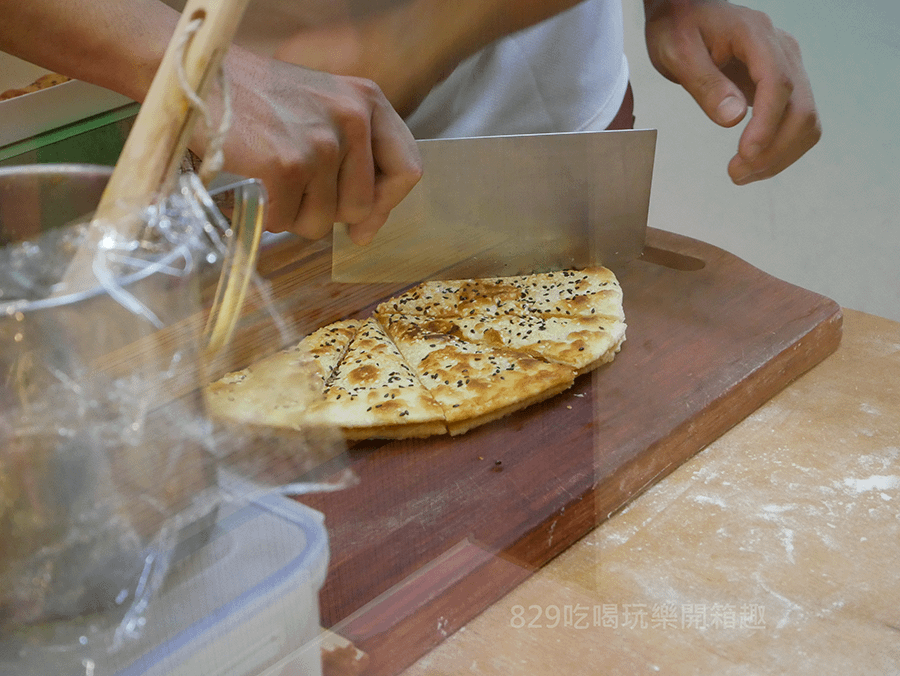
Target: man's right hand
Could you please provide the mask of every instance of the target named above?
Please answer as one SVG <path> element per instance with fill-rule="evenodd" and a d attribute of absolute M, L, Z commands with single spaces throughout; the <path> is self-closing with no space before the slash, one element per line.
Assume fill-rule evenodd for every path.
<path fill-rule="evenodd" d="M 390 210 L 399 203 L 420 178 L 422 168 L 413 136 L 377 86 L 369 80 L 329 75 L 260 56 L 232 44 L 224 62 L 231 93 L 232 122 L 224 149 L 224 169 L 239 175 L 262 179 L 270 196 L 267 227 L 274 231 L 289 230 L 309 238 L 323 237 L 336 222 L 348 222 L 353 240 L 362 243 L 370 240 L 385 221 Z M 143 102 L 180 15 L 160 0 L 131 0 L 125 3 L 108 0 L 28 0 L 0 0 L 0 48 L 52 71 L 109 88 Z M 207 143 L 203 126 L 199 124 L 189 147 L 202 157 Z M 208 99 L 212 108 L 221 107 L 221 97 L 212 92 Z"/>
<path fill-rule="evenodd" d="M 232 121 L 224 150 L 225 169 L 235 174 L 262 179 L 269 195 L 267 229 L 276 232 L 287 230 L 313 240 L 327 235 L 335 222 L 348 223 L 352 240 L 363 245 L 372 239 L 391 211 L 421 178 L 421 163 L 412 134 L 373 81 L 357 78 L 336 76 L 261 57 L 233 45 L 226 60 L 226 73 L 231 91 Z M 198 142 L 191 147 L 202 156 L 204 141 L 195 133 Z"/>

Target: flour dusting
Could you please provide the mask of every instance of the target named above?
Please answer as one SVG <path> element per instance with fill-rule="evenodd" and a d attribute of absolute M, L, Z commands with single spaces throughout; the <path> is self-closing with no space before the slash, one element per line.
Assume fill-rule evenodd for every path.
<path fill-rule="evenodd" d="M 788 559 L 791 563 L 795 563 L 794 552 L 794 531 L 787 528 L 782 528 L 780 538 L 785 549 Z"/>
<path fill-rule="evenodd" d="M 881 491 L 890 490 L 890 489 L 900 487 L 900 476 L 873 475 L 867 479 L 856 479 L 848 478 L 844 480 L 844 484 L 850 489 L 857 494 L 875 490 Z"/>
<path fill-rule="evenodd" d="M 881 415 L 881 411 L 876 407 L 866 402 L 862 402 L 859 406 L 860 411 L 867 414 L 876 416 Z"/>
<path fill-rule="evenodd" d="M 761 508 L 766 512 L 773 513 L 781 513 L 797 509 L 797 505 L 790 504 L 784 505 L 768 504 L 770 505 L 765 505 Z"/>
<path fill-rule="evenodd" d="M 697 495 L 692 498 L 694 502 L 709 504 L 713 504 L 724 508 L 728 506 L 723 499 L 716 497 L 704 495 Z"/>

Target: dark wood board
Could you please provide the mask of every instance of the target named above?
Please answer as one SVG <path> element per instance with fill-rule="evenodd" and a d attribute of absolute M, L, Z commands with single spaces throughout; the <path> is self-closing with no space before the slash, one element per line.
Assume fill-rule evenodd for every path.
<path fill-rule="evenodd" d="M 775 278 L 718 248 L 682 236 L 650 229 L 645 256 L 616 270 L 624 291 L 628 339 L 614 362 L 576 380 L 573 388 L 549 400 L 458 437 L 356 443 L 347 451 L 359 484 L 338 492 L 298 498 L 326 514 L 332 561 L 320 598 L 322 622 L 369 654 L 371 674 L 395 674 L 412 663 L 624 505 L 755 410 L 778 391 L 833 352 L 840 342 L 842 314 L 833 301 Z M 329 249 L 321 248 L 292 260 L 289 251 L 273 252 L 264 268 L 281 303 L 289 302 L 296 279 L 305 284 L 304 321 L 315 324 L 370 311 L 372 304 L 397 289 L 384 286 L 342 285 L 327 281 Z"/>

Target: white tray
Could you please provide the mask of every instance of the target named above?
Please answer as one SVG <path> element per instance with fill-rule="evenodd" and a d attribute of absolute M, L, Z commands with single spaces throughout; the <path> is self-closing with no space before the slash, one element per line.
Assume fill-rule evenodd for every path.
<path fill-rule="evenodd" d="M 107 89 L 76 80 L 72 80 L 52 87 L 22 95 L 0 102 L 0 146 L 9 145 L 122 106 L 134 103 L 131 99 Z M 49 71 L 6 54 L 0 53 L 0 92 L 13 88 L 23 88 Z"/>

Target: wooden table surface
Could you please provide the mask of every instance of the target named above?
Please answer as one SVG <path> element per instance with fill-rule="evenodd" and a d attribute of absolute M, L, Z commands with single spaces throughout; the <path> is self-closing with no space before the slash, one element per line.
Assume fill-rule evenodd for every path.
<path fill-rule="evenodd" d="M 742 674 L 842 675 L 900 674 L 900 323 L 846 310 L 842 346 L 834 354 L 539 571 L 404 672 L 405 676 L 476 674 Z"/>

